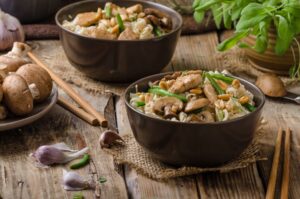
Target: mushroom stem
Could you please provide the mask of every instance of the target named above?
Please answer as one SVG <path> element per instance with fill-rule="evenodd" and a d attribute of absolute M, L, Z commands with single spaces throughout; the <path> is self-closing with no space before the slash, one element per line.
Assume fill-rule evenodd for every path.
<path fill-rule="evenodd" d="M 31 83 L 33 84 L 28 85 L 30 92 L 34 100 L 38 100 L 40 98 L 40 94 L 39 90 L 36 85 L 37 84 Z"/>

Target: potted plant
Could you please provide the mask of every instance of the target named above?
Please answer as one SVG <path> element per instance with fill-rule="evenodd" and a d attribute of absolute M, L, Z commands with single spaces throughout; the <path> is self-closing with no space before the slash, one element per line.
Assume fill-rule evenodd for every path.
<path fill-rule="evenodd" d="M 193 6 L 194 12 L 194 17 L 197 22 L 203 21 L 204 14 L 207 10 L 211 10 L 217 27 L 223 22 L 225 28 L 229 29 L 233 27 L 235 31 L 233 36 L 223 41 L 218 47 L 218 51 L 224 51 L 229 49 L 236 45 L 245 48 L 250 61 L 256 66 L 265 71 L 270 71 L 281 74 L 289 71 L 291 76 L 300 78 L 300 72 L 299 61 L 300 45 L 298 41 L 300 30 L 300 0 L 194 0 Z"/>

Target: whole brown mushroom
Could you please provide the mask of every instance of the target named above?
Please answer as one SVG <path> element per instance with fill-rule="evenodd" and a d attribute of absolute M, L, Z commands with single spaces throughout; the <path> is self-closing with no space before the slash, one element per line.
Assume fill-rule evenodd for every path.
<path fill-rule="evenodd" d="M 28 85 L 35 84 L 37 88 L 39 93 L 39 97 L 35 98 L 36 103 L 37 102 L 41 102 L 48 98 L 50 96 L 52 89 L 53 84 L 52 81 L 51 77 L 47 71 L 39 66 L 35 64 L 27 64 L 22 66 L 18 69 L 16 73 L 24 78 Z"/>
<path fill-rule="evenodd" d="M 25 80 L 20 76 L 16 74 L 11 74 L 5 78 L 2 86 L 3 86 L 4 103 L 12 113 L 19 116 L 28 114 L 29 113 L 33 110 L 33 98 L 29 88 Z"/>
<path fill-rule="evenodd" d="M 272 97 L 282 97 L 286 95 L 286 90 L 282 81 L 279 77 L 274 74 L 265 74 L 260 76 L 259 76 L 256 81 L 256 85 L 260 88 L 265 95 Z"/>

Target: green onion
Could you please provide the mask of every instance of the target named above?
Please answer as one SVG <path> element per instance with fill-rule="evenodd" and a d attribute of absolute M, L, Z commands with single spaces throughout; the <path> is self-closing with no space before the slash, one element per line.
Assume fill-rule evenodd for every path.
<path fill-rule="evenodd" d="M 208 79 L 219 95 L 221 94 L 225 94 L 224 90 L 222 90 L 215 80 L 213 78 L 209 73 L 205 73 L 205 75 Z"/>
<path fill-rule="evenodd" d="M 175 97 L 179 99 L 184 102 L 187 102 L 187 98 L 185 96 L 172 93 L 166 90 L 160 88 L 154 87 L 156 88 L 151 88 L 147 91 L 150 93 L 157 94 L 162 96 L 166 96 Z"/>
<path fill-rule="evenodd" d="M 141 101 L 136 101 L 136 106 L 138 107 L 145 106 L 145 102 Z"/>
<path fill-rule="evenodd" d="M 109 3 L 108 2 L 105 6 L 105 14 L 107 18 L 110 18 L 111 16 L 111 4 Z"/>
<path fill-rule="evenodd" d="M 154 30 L 153 28 L 155 36 L 159 36 L 158 37 L 162 35 L 162 33 L 158 26 L 154 26 Z"/>
<path fill-rule="evenodd" d="M 73 195 L 73 199 L 84 199 L 84 195 L 83 197 L 82 193 L 76 193 Z"/>
<path fill-rule="evenodd" d="M 256 108 L 256 107 L 248 103 L 243 104 L 244 107 L 251 112 L 253 112 Z"/>
<path fill-rule="evenodd" d="M 100 182 L 98 183 L 104 183 L 108 180 L 107 179 L 103 177 L 99 177 L 98 181 Z"/>
<path fill-rule="evenodd" d="M 215 74 L 210 74 L 211 77 L 215 79 L 221 80 L 229 84 L 231 84 L 234 79 L 234 78 L 229 77 L 222 74 L 218 74 L 214 73 Z"/>
<path fill-rule="evenodd" d="M 88 154 L 85 154 L 81 160 L 76 163 L 71 165 L 70 168 L 71 169 L 78 169 L 88 164 L 89 163 L 90 157 Z"/>
<path fill-rule="evenodd" d="M 121 17 L 119 13 L 116 15 L 117 23 L 118 23 L 120 32 L 124 31 L 125 29 L 122 18 Z"/>

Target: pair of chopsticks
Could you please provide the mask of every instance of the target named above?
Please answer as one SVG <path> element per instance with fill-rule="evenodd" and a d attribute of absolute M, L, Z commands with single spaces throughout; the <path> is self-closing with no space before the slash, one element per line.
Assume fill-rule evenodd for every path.
<path fill-rule="evenodd" d="M 77 93 L 72 89 L 72 87 L 65 82 L 58 76 L 48 68 L 45 64 L 40 61 L 36 55 L 31 52 L 28 52 L 28 56 L 37 64 L 44 69 L 49 73 L 53 81 L 55 81 L 57 85 L 69 95 L 75 102 L 79 104 L 81 108 L 77 107 L 69 102 L 62 98 L 58 98 L 58 104 L 62 106 L 82 119 L 91 124 L 94 125 L 100 124 L 103 127 L 107 127 L 107 121 L 102 114 L 101 114 L 97 111 L 85 100 Z"/>
<path fill-rule="evenodd" d="M 278 131 L 278 132 L 275 145 L 275 149 L 273 157 L 272 167 L 270 175 L 269 180 L 266 196 L 266 199 L 272 199 L 274 198 L 275 190 L 276 183 L 278 170 L 280 155 L 281 146 L 283 131 L 281 127 L 280 127 Z M 280 198 L 283 199 L 287 199 L 288 197 L 289 177 L 290 157 L 290 143 L 291 131 L 288 127 L 285 132 L 284 151 L 283 172 L 282 180 L 281 185 L 281 191 Z"/>

